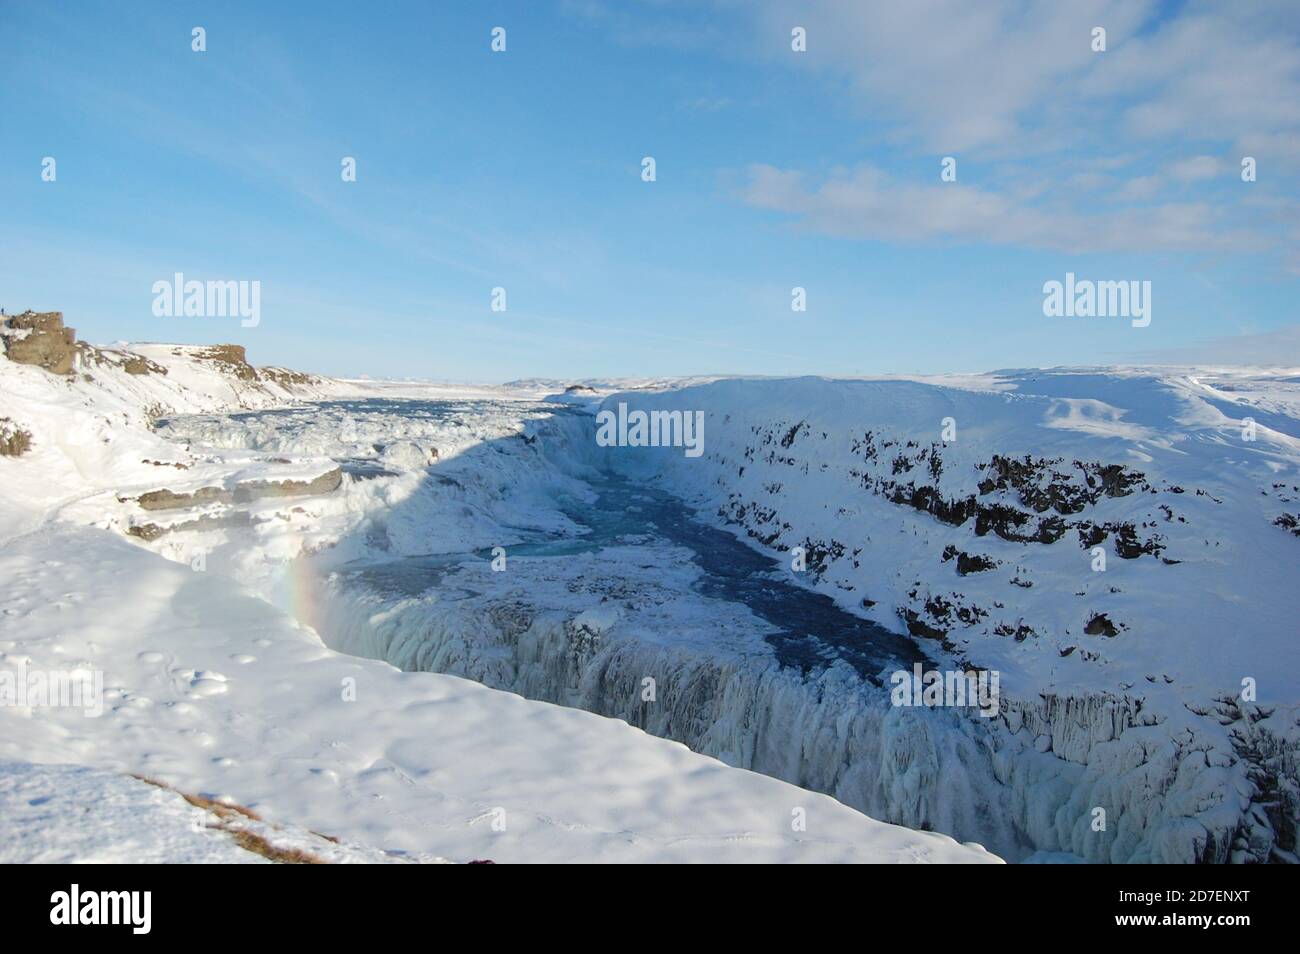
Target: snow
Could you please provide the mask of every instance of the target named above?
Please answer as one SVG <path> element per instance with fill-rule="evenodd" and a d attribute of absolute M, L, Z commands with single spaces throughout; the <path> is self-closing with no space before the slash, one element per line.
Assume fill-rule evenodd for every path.
<path fill-rule="evenodd" d="M 1239 693 L 1241 676 L 1263 674 L 1260 701 L 1289 703 L 1300 698 L 1300 651 L 1291 635 L 1300 606 L 1295 580 L 1296 540 L 1271 524 L 1300 497 L 1300 439 L 1264 426 L 1253 443 L 1240 440 L 1240 418 L 1206 405 L 1183 378 L 1100 371 L 1009 373 L 1002 378 L 1014 391 L 980 394 L 908 383 L 794 380 L 764 389 L 735 381 L 640 398 L 640 405 L 705 409 L 707 456 L 699 467 L 675 453 L 646 448 L 622 453 L 615 464 L 650 473 L 692 499 L 718 506 L 719 484 L 738 501 L 772 505 L 794 528 L 781 531 L 768 549 L 778 553 L 806 540 L 838 539 L 860 549 L 855 562 L 836 558 L 816 582 L 820 589 L 849 606 L 870 595 L 880 621 L 896 625 L 895 607 L 918 604 L 907 594 L 919 579 L 922 591 L 960 597 L 989 611 L 989 617 L 954 631 L 980 662 L 1003 670 L 1003 680 L 1022 679 L 1024 693 L 1084 685 L 1117 692 L 1158 672 L 1201 696 Z M 1110 549 L 1106 572 L 1091 571 L 1091 555 L 1072 532 L 1051 547 L 971 534 L 973 521 L 956 527 L 863 490 L 863 474 L 880 474 L 901 484 L 932 485 L 949 500 L 976 493 L 992 455 L 1062 459 L 1056 470 L 1069 473 L 1075 460 L 1123 464 L 1142 473 L 1154 490 L 1101 499 L 1068 519 L 1134 523 L 1163 542 L 1162 557 L 1181 561 L 1174 567 L 1149 556 L 1127 561 Z M 941 567 L 940 553 L 949 543 L 996 558 L 999 568 L 958 579 L 951 566 Z M 933 481 L 921 465 L 897 475 L 889 465 L 912 441 L 912 453 L 939 443 L 943 474 Z M 1080 631 L 1089 614 L 1102 611 L 1130 626 L 1132 637 L 1090 642 Z M 851 445 L 865 430 L 874 430 L 877 445 L 892 442 L 873 469 Z M 997 624 L 1032 623 L 1041 636 L 1021 643 L 993 636 Z M 1058 652 L 1070 645 L 1084 645 L 1102 656 L 1096 664 Z M 804 424 L 789 447 L 763 443 L 767 434 L 781 436 Z M 941 441 L 942 420 L 955 419 L 957 439 Z M 1032 589 L 1008 589 L 1016 576 L 1033 580 Z M 1240 630 L 1249 637 L 1224 640 L 1224 634 Z M 1090 391 L 1107 399 L 1074 397 Z M 1300 389 L 1279 381 L 1277 391 Z"/>
<path fill-rule="evenodd" d="M 228 796 L 263 815 L 357 843 L 466 860 L 485 857 L 498 861 L 979 860 L 990 857 L 944 838 L 880 824 L 832 800 L 762 776 L 738 771 L 617 721 L 521 698 L 449 676 L 400 672 L 385 664 L 342 656 L 325 648 L 314 634 L 224 577 L 162 560 L 102 530 L 50 528 L 9 542 L 0 558 L 0 576 L 8 581 L 0 611 L 1 661 L 48 672 L 73 665 L 105 672 L 106 709 L 99 719 L 70 708 L 3 709 L 0 757 L 82 764 L 151 776 L 182 790 Z M 803 806 L 810 818 L 807 836 L 790 831 L 791 811 Z M 504 832 L 493 829 L 497 810 L 503 810 Z"/>
<path fill-rule="evenodd" d="M 439 476 L 468 481 L 484 506 L 477 514 L 462 501 L 435 502 L 385 526 L 384 535 L 412 547 L 441 511 L 459 545 L 494 534 L 499 515 L 555 529 L 569 523 L 541 501 L 554 486 L 577 486 L 563 474 L 521 483 L 502 506 L 500 492 L 522 470 L 519 459 L 482 467 L 473 449 L 499 439 L 527 447 L 529 402 L 506 394 L 457 423 L 344 431 L 329 403 L 303 413 L 288 404 L 356 395 L 355 386 L 316 378 L 299 393 L 232 379 L 187 348 L 130 346 L 170 369 L 167 375 L 128 376 L 114 365 L 65 379 L 0 360 L 0 410 L 33 432 L 31 452 L 0 460 L 0 667 L 10 673 L 96 672 L 104 682 L 103 713 L 47 703 L 0 705 L 0 813 L 6 860 L 251 860 L 225 833 L 197 826 L 198 809 L 129 775 L 146 776 L 181 792 L 248 807 L 264 820 L 273 841 L 341 861 L 434 860 L 669 862 L 997 862 L 982 847 L 873 820 L 833 798 L 730 766 L 611 718 L 521 697 L 449 675 L 409 671 L 330 650 L 308 623 L 313 606 L 273 606 L 276 585 L 310 597 L 310 585 L 294 587 L 295 558 L 318 549 L 364 546 L 366 523 L 414 498 L 427 476 L 421 455 L 404 446 L 379 461 L 399 472 L 366 479 L 345 475 L 340 489 L 322 496 L 200 504 L 182 509 L 186 517 L 246 515 L 239 529 L 178 530 L 147 541 L 125 535 L 143 519 L 172 519 L 135 503 L 140 494 L 314 476 L 337 457 L 377 460 L 396 439 L 439 454 Z M 227 415 L 240 408 L 272 409 L 289 434 L 297 426 L 304 442 L 285 457 L 283 431 L 222 445 L 221 435 L 258 433 L 259 421 Z M 169 416 L 188 413 L 207 441 L 147 426 L 155 403 Z M 442 390 L 473 408 L 480 393 Z M 609 625 L 609 615 L 593 614 L 591 626 Z"/>
<path fill-rule="evenodd" d="M 1012 861 L 1293 861 L 1300 804 L 1300 659 L 1294 639 L 1297 537 L 1275 521 L 1300 511 L 1300 373 L 1295 370 L 1084 368 L 847 380 L 750 378 L 597 382 L 562 397 L 569 383 L 539 380 L 499 387 L 316 379 L 303 393 L 240 392 L 187 351 L 153 345 L 152 358 L 181 369 L 153 382 L 104 371 L 69 383 L 0 361 L 0 412 L 33 430 L 30 454 L 0 461 L 0 650 L 8 663 L 62 670 L 88 665 L 106 673 L 110 706 L 98 721 L 63 710 L 0 713 L 0 726 L 22 717 L 22 732 L 0 730 L 0 757 L 158 776 L 180 790 L 230 796 L 278 823 L 328 833 L 352 845 L 461 860 L 995 860 L 959 842 L 981 842 Z M 762 621 L 742 604 L 703 595 L 693 555 L 646 526 L 592 548 L 560 501 L 589 501 L 598 467 L 673 493 L 775 560 L 789 579 L 914 640 L 938 666 L 997 669 L 1002 693 L 996 720 L 953 709 L 898 708 L 842 659 L 808 673 L 778 663 Z M 592 413 L 616 405 L 705 413 L 703 458 L 671 448 L 596 447 Z M 332 493 L 141 511 L 139 494 L 314 477 L 342 464 L 342 485 Z M 1029 532 L 1058 517 L 1063 531 L 1049 543 L 910 505 L 915 498 L 1015 511 Z M 1105 571 L 1096 573 L 1083 526 L 1104 527 Z M 573 541 L 558 557 L 529 555 L 535 540 Z M 142 408 L 167 398 L 168 419 L 149 431 Z M 123 536 L 145 519 L 167 529 L 154 539 Z M 809 549 L 811 571 L 790 571 L 791 546 Z M 961 576 L 955 552 L 993 564 Z M 1101 615 L 1115 625 L 1114 637 L 1084 632 Z M 642 704 L 646 677 L 659 685 L 660 705 Z M 791 830 L 792 809 L 807 809 L 807 832 Z M 496 547 L 508 554 L 508 571 L 490 566 Z M 346 678 L 357 679 L 355 702 L 341 698 Z M 632 494 L 628 515 L 652 505 Z"/>
<path fill-rule="evenodd" d="M 386 853 L 333 841 L 309 830 L 272 825 L 236 812 L 219 816 L 214 809 L 195 805 L 176 792 L 139 778 L 73 765 L 40 765 L 23 762 L 0 762 L 0 863 L 82 864 L 271 863 L 265 855 L 241 846 L 233 835 L 248 832 L 281 851 L 299 851 L 327 863 L 437 863 L 437 857 Z"/>
<path fill-rule="evenodd" d="M 652 448 L 620 449 L 611 460 L 619 467 L 735 520 L 735 529 L 788 564 L 791 546 L 831 548 L 820 573 L 806 574 L 805 583 L 895 629 L 911 614 L 940 631 L 950 659 L 1000 671 L 1005 714 L 985 742 L 998 783 L 1009 787 L 1010 809 L 997 809 L 997 793 L 982 795 L 1038 852 L 1069 852 L 1097 861 L 1294 858 L 1290 836 L 1300 805 L 1295 767 L 1300 738 L 1300 649 L 1294 637 L 1300 597 L 1296 582 L 1300 541 L 1274 522 L 1300 507 L 1300 389 L 1294 369 L 1249 372 L 1179 369 L 1060 369 L 998 372 L 995 387 L 958 389 L 924 380 L 724 382 L 657 393 L 611 394 L 604 405 L 705 411 L 707 452 L 699 462 Z M 1093 572 L 1093 552 L 1072 526 L 1056 543 L 1022 542 L 978 530 L 974 519 L 950 522 L 906 504 L 920 486 L 949 501 L 972 500 L 1019 509 L 1031 522 L 1058 515 L 1067 524 L 1133 525 L 1138 540 L 1158 543 L 1160 553 L 1121 558 L 1113 531 L 1104 539 L 1105 572 Z M 1072 513 L 1026 506 L 1015 489 L 982 491 L 994 457 L 1056 461 L 1026 483 L 1029 491 L 1083 492 L 1100 466 L 1118 464 L 1142 474 L 1142 487 L 1123 494 L 1101 493 Z M 961 577 L 943 555 L 949 547 L 991 558 L 998 566 Z M 869 794 L 851 798 L 840 796 L 871 813 L 898 821 L 905 806 Z M 1112 824 L 1100 838 L 1086 824 L 1092 808 L 1107 807 Z M 1119 627 L 1113 639 L 1083 632 L 1098 613 Z M 966 618 L 935 615 L 942 603 L 965 610 Z M 1015 848 L 992 836 L 985 842 L 1014 858 Z M 1253 440 L 1242 439 L 1247 416 L 1258 424 Z M 957 819 L 935 826 L 964 837 Z M 1266 789 L 1275 784 L 1287 795 L 1276 803 Z M 942 437 L 947 418 L 956 426 L 955 438 Z M 1247 680 L 1259 695 L 1242 699 Z"/>
<path fill-rule="evenodd" d="M 1295 442 L 1280 419 L 1241 441 L 1241 416 L 1289 406 L 1293 375 L 1231 379 L 1253 402 L 1241 409 L 1206 403 L 1203 377 L 1130 368 L 1003 372 L 966 387 L 928 381 L 732 380 L 609 395 L 605 403 L 706 411 L 705 457 L 695 462 L 676 449 L 596 447 L 590 420 L 534 404 L 468 403 L 454 425 L 398 408 L 339 407 L 288 426 L 280 419 L 188 419 L 174 426 L 176 436 L 285 451 L 354 452 L 353 438 L 392 433 L 451 449 L 435 469 L 392 478 L 387 499 L 356 500 L 351 525 L 329 525 L 336 542 L 299 567 L 313 577 L 315 624 L 330 646 L 413 670 L 453 672 L 499 688 L 619 717 L 729 762 L 827 792 L 875 817 L 983 842 L 1008 858 L 1069 856 L 1101 861 L 1289 859 L 1288 824 L 1295 815 L 1297 722 L 1295 538 L 1273 522 L 1299 499 Z M 554 504 L 559 494 L 582 498 L 588 467 L 611 466 L 724 514 L 786 567 L 793 545 L 845 546 L 816 572 L 792 578 L 897 632 L 910 612 L 945 635 L 917 641 L 949 668 L 969 663 L 999 671 L 1002 706 L 996 725 L 980 726 L 950 711 L 889 710 L 872 687 L 837 665 L 807 677 L 777 665 L 762 624 L 739 605 L 700 598 L 692 557 L 643 535 L 556 561 L 519 556 L 515 548 L 535 535 L 578 532 Z M 945 499 L 975 498 L 1046 519 L 1134 527 L 1135 541 L 1163 548 L 1126 559 L 1108 530 L 1103 573 L 1073 527 L 1054 543 L 1023 542 L 941 520 L 875 491 L 881 481 L 935 487 Z M 1079 495 L 1079 510 L 1027 507 L 1015 488 L 981 492 L 994 456 L 1057 460 L 1026 483 L 1025 491 Z M 238 571 L 250 585 L 273 589 L 275 530 L 266 526 Z M 449 553 L 452 562 L 422 564 L 412 587 L 392 568 L 352 575 L 349 563 Z M 1136 484 L 1111 495 L 1098 489 L 1100 469 L 1120 463 Z M 950 547 L 994 560 L 992 569 L 959 576 Z M 671 691 L 664 706 L 643 707 L 637 695 L 647 675 Z M 511 552 L 509 573 L 496 574 L 477 551 L 499 546 Z M 1098 613 L 1115 623 L 1114 638 L 1083 631 Z M 970 619 L 935 617 L 931 601 L 967 611 Z M 936 446 L 943 468 L 934 478 L 920 453 Z M 1243 678 L 1256 681 L 1258 698 L 1240 699 Z M 1090 827 L 1097 807 L 1110 816 L 1107 831 Z M 940 440 L 945 417 L 956 422 L 955 440 Z M 862 440 L 869 430 L 878 456 L 868 461 Z"/>

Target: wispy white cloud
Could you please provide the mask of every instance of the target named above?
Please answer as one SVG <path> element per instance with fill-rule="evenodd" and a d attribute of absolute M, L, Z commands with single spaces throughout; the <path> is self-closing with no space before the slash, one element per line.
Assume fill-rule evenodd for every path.
<path fill-rule="evenodd" d="M 915 0 L 911 2 L 812 0 L 795 8 L 775 0 L 759 5 L 758 45 L 795 66 L 845 77 L 870 116 L 892 119 L 901 137 L 926 151 L 1000 153 L 1069 147 L 1114 148 L 1117 134 L 1147 139 L 1180 136 L 1222 141 L 1300 132 L 1300 50 L 1293 16 L 1276 3 L 1195 4 L 1165 20 L 1154 0 L 1075 0 L 1071 2 L 1008 0 Z M 796 23 L 807 30 L 807 53 L 789 57 L 787 33 Z M 1106 29 L 1107 51 L 1092 51 L 1092 29 Z"/>
<path fill-rule="evenodd" d="M 796 8 L 771 0 L 758 6 L 756 43 L 768 58 L 843 81 L 865 120 L 888 123 L 894 161 L 914 157 L 913 172 L 883 173 L 880 161 L 830 173 L 754 165 L 740 194 L 750 205 L 793 215 L 801 228 L 838 236 L 896 241 L 955 240 L 1077 251 L 1254 250 L 1287 239 L 1288 231 L 1244 209 L 1252 195 L 1238 179 L 1241 155 L 1253 154 L 1268 174 L 1250 188 L 1281 202 L 1300 171 L 1300 16 L 1282 4 L 1261 0 L 1226 6 L 1197 2 L 1175 11 L 1148 0 L 1080 0 L 1073 2 L 918 0 L 908 3 L 811 1 Z M 938 182 L 937 156 L 958 155 L 965 170 L 980 169 L 979 186 Z M 794 24 L 807 29 L 807 53 L 790 55 L 787 35 Z M 1094 27 L 1106 29 L 1106 52 L 1093 52 Z"/>
<path fill-rule="evenodd" d="M 760 30 L 765 37 L 774 38 L 796 24 L 806 27 L 808 52 L 790 61 L 795 65 L 845 77 L 866 111 L 893 121 L 902 139 L 922 149 L 942 152 L 1023 149 L 1034 132 L 1047 127 L 1066 128 L 1086 105 L 1075 90 L 1082 79 L 1105 68 L 1112 51 L 1100 55 L 1091 50 L 1091 30 L 1098 25 L 1107 29 L 1109 44 L 1117 44 L 1137 29 L 1154 5 L 1144 0 L 1076 0 L 1070 3 L 993 0 L 974 4 L 963 0 L 914 0 L 908 3 L 812 1 L 795 10 L 774 0 L 762 5 Z"/>
<path fill-rule="evenodd" d="M 951 183 L 922 184 L 899 180 L 870 165 L 842 171 L 813 184 L 800 172 L 755 164 L 740 191 L 741 200 L 755 207 L 791 215 L 801 228 L 840 237 L 916 243 L 937 240 L 1019 246 L 1070 251 L 1241 250 L 1262 247 L 1264 239 L 1246 230 L 1226 225 L 1207 202 L 1171 202 L 1139 208 L 1081 210 L 1061 205 L 1027 203 L 1002 193 Z"/>
<path fill-rule="evenodd" d="M 1180 160 L 1170 165 L 1169 170 L 1171 177 L 1180 182 L 1193 182 L 1217 177 L 1223 175 L 1230 167 L 1225 161 L 1217 157 L 1203 155 Z"/>
<path fill-rule="evenodd" d="M 1274 367 L 1300 367 L 1300 324 L 1268 332 L 1215 337 L 1186 347 L 1138 352 L 1130 356 L 1135 360 L 1160 364 L 1247 365 Z"/>

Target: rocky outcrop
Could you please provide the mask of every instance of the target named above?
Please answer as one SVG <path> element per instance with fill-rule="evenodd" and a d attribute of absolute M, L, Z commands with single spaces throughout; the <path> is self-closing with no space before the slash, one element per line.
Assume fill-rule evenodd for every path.
<path fill-rule="evenodd" d="M 53 374 L 68 375 L 74 370 L 77 347 L 75 330 L 64 326 L 62 312 L 39 313 L 30 311 L 4 320 L 2 335 L 6 354 L 10 361 L 40 367 Z"/>
<path fill-rule="evenodd" d="M 198 357 L 222 366 L 222 370 L 242 380 L 251 381 L 259 380 L 258 371 L 247 361 L 245 348 L 239 345 L 229 344 L 213 345 L 199 353 Z"/>
<path fill-rule="evenodd" d="M 31 433 L 20 427 L 8 417 L 0 418 L 0 456 L 18 457 L 27 452 L 31 445 Z"/>
<path fill-rule="evenodd" d="M 1097 613 L 1092 616 L 1084 627 L 1084 633 L 1093 636 L 1102 635 L 1113 638 L 1118 634 L 1118 629 L 1105 613 Z"/>
<path fill-rule="evenodd" d="M 218 486 L 202 487 L 192 491 L 178 493 L 166 488 L 148 492 L 139 496 L 136 501 L 143 510 L 162 511 L 217 504 L 247 503 L 266 498 L 318 495 L 334 492 L 342 483 L 342 469 L 336 467 L 312 479 L 260 480 L 246 481 L 236 484 L 232 491 Z"/>
<path fill-rule="evenodd" d="M 210 532 L 216 530 L 250 526 L 252 522 L 251 515 L 245 511 L 233 511 L 220 515 L 207 514 L 188 521 L 165 525 L 150 523 L 133 524 L 125 531 L 129 535 L 150 542 L 170 533 L 188 531 Z"/>
<path fill-rule="evenodd" d="M 318 384 L 320 379 L 313 375 L 276 366 L 267 366 L 259 369 L 258 373 L 263 380 L 269 381 L 290 390 L 294 387 Z"/>
<path fill-rule="evenodd" d="M 338 489 L 342 482 L 342 469 L 336 467 L 314 478 L 300 479 L 246 481 L 235 484 L 233 490 L 218 486 L 208 486 L 180 493 L 165 488 L 140 495 L 135 500 L 144 511 L 174 511 L 211 506 L 210 510 L 199 513 L 191 519 L 181 519 L 174 522 L 134 522 L 125 530 L 128 535 L 147 542 L 152 542 L 166 535 L 178 532 L 207 532 L 252 526 L 257 521 L 251 512 L 238 506 L 267 498 L 291 497 L 325 494 Z"/>
<path fill-rule="evenodd" d="M 1146 554 L 1158 557 L 1164 548 L 1160 534 L 1152 533 L 1141 538 L 1132 523 L 1097 525 L 1090 521 L 1069 522 L 1064 517 L 1078 514 L 1105 498 L 1122 498 L 1137 492 L 1159 493 L 1142 475 L 1117 464 L 1076 460 L 1067 466 L 1062 458 L 1036 459 L 1027 454 L 1021 459 L 996 454 L 976 468 L 983 474 L 975 494 L 947 498 L 937 484 L 943 472 L 942 443 L 923 445 L 909 439 L 903 447 L 868 430 L 862 438 L 853 440 L 853 453 L 860 456 L 864 465 L 849 472 L 864 488 L 895 503 L 929 515 L 950 526 L 961 527 L 974 517 L 973 533 L 980 538 L 991 533 L 1012 543 L 1054 544 L 1072 528 L 1077 528 L 1082 546 L 1092 547 L 1114 533 L 1116 554 L 1127 560 Z M 884 452 L 896 447 L 887 477 L 874 472 Z M 929 483 L 897 478 L 914 472 L 930 477 Z M 789 447 L 798 431 L 798 425 L 781 440 L 781 447 Z M 1019 503 L 983 500 L 991 494 L 1003 494 Z M 1165 487 L 1170 493 L 1182 493 L 1181 488 Z M 769 431 L 767 443 L 779 427 Z"/>
<path fill-rule="evenodd" d="M 247 502 L 265 498 L 316 495 L 330 493 L 338 489 L 342 480 L 342 469 L 336 467 L 310 480 L 258 481 L 247 481 L 236 485 L 233 494 L 233 499 L 235 503 Z"/>
<path fill-rule="evenodd" d="M 965 576 L 972 573 L 982 572 L 996 568 L 1000 564 L 996 560 L 981 554 L 972 555 L 960 550 L 954 545 L 948 545 L 942 553 L 942 562 L 948 562 L 955 557 L 957 561 L 957 571 L 959 576 Z"/>
<path fill-rule="evenodd" d="M 165 375 L 169 372 L 167 368 L 140 355 L 128 355 L 122 365 L 123 370 L 128 374 L 137 375 L 156 374 Z"/>
<path fill-rule="evenodd" d="M 177 493 L 165 488 L 143 494 L 136 501 L 142 509 L 150 511 L 159 511 L 179 509 L 216 503 L 229 503 L 233 501 L 233 494 L 221 487 L 203 487 L 191 492 Z"/>

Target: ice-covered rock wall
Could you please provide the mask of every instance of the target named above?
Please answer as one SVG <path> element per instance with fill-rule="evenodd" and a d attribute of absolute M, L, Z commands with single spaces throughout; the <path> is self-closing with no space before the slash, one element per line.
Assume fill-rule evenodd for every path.
<path fill-rule="evenodd" d="M 662 646 L 604 629 L 599 614 L 540 611 L 525 601 L 499 602 L 494 596 L 455 602 L 440 598 L 389 600 L 361 588 L 344 586 L 336 579 L 319 583 L 315 598 L 320 610 L 319 630 L 331 647 L 354 654 L 383 659 L 405 670 L 450 673 L 533 698 L 580 708 L 620 719 L 723 761 L 827 793 L 865 813 L 913 828 L 943 831 L 962 841 L 978 841 L 1008 858 L 1024 857 L 1036 844 L 1035 834 L 1017 831 L 1017 818 L 1003 807 L 988 727 L 956 711 L 894 709 L 881 689 L 866 683 L 850 668 L 841 664 L 807 677 L 774 661 Z"/>
<path fill-rule="evenodd" d="M 1275 513 L 1300 494 L 1295 418 L 1270 412 L 1270 426 L 1246 429 L 1242 418 L 1265 415 L 1196 379 L 1128 372 L 998 375 L 955 387 L 918 382 L 728 381 L 653 394 L 614 395 L 604 405 L 704 413 L 706 453 L 695 459 L 678 448 L 613 447 L 612 466 L 668 486 L 774 555 L 803 554 L 808 584 L 884 623 L 940 645 L 952 664 L 1000 670 L 1003 711 L 983 739 L 1005 798 L 996 808 L 1039 851 L 1068 851 L 1091 861 L 1295 861 L 1300 667 L 1293 632 L 1300 610 L 1295 542 L 1277 529 Z"/>

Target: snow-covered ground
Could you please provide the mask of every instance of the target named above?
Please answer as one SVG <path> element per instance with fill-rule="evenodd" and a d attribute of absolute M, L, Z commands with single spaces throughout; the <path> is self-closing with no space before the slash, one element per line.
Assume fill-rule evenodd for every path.
<path fill-rule="evenodd" d="M 322 831 L 355 846 L 465 859 L 990 859 L 920 828 L 983 844 L 1012 860 L 1296 861 L 1300 672 L 1295 638 L 1300 499 L 1300 375 L 1293 369 L 1071 369 L 865 380 L 522 381 L 498 388 L 254 375 L 203 350 L 148 346 L 152 377 L 102 359 L 71 380 L 1 361 L 0 414 L 31 431 L 31 450 L 0 462 L 4 662 L 40 669 L 94 668 L 107 674 L 105 716 L 32 712 L 32 731 L 0 734 L 0 759 L 78 763 L 156 777 L 184 792 L 226 795 L 277 823 Z M 886 679 L 915 660 L 942 671 L 996 671 L 1000 695 L 993 719 L 967 707 L 893 706 Z M 597 445 L 594 411 L 619 407 L 702 414 L 704 450 Z"/>
<path fill-rule="evenodd" d="M 1014 859 L 1073 856 L 1092 861 L 1293 860 L 1297 793 L 1296 537 L 1288 520 L 1298 503 L 1295 373 L 1078 369 L 868 381 L 730 380 L 609 395 L 603 404 L 704 413 L 705 454 L 693 459 L 680 448 L 597 447 L 591 416 L 538 403 L 510 403 L 424 390 L 410 403 L 338 403 L 299 414 L 204 415 L 173 421 L 163 431 L 198 446 L 386 460 L 392 474 L 356 483 L 350 503 L 310 516 L 309 556 L 284 575 L 283 560 L 304 549 L 303 534 L 264 520 L 251 540 L 228 539 L 212 559 L 312 624 L 332 646 L 411 669 L 456 673 L 496 687 L 619 717 L 732 763 L 815 788 L 878 817 L 979 841 Z M 713 585 L 698 552 L 674 538 L 649 491 L 620 498 L 630 523 L 597 545 L 582 536 L 599 470 L 613 468 L 644 488 L 670 489 L 777 559 L 785 579 L 821 592 L 848 611 L 909 636 L 938 669 L 993 669 L 1000 674 L 1000 712 L 992 721 L 964 709 L 898 708 L 833 646 L 812 672 L 790 664 L 771 641 L 772 622 Z M 637 694 L 648 677 L 660 696 L 649 706 Z M 504 573 L 492 570 L 493 547 L 505 551 Z M 790 569 L 796 545 L 809 569 Z M 436 447 L 439 462 L 427 470 L 422 455 Z"/>
<path fill-rule="evenodd" d="M 536 408 L 519 393 L 425 387 L 374 387 L 375 400 L 436 393 L 465 407 L 455 420 L 404 424 L 401 408 L 368 425 L 329 403 L 300 412 L 291 404 L 358 397 L 358 384 L 249 371 L 228 354 L 158 345 L 82 352 L 75 374 L 65 376 L 0 359 L 0 414 L 30 435 L 30 449 L 0 461 L 0 688 L 0 824 L 9 860 L 260 860 L 228 831 L 202 820 L 214 812 L 185 803 L 178 793 L 253 810 L 267 842 L 331 860 L 989 862 L 996 857 L 947 837 L 878 822 L 823 794 L 730 766 L 611 718 L 520 697 L 449 675 L 409 671 L 330 650 L 314 630 L 309 556 L 410 549 L 435 533 L 454 551 L 497 537 L 506 517 L 531 530 L 572 531 L 572 524 L 545 501 L 548 493 L 580 483 L 559 470 L 526 481 L 530 459 L 497 450 L 501 442 L 533 449 Z M 442 501 L 429 487 L 454 487 L 460 477 L 472 486 L 467 496 Z"/>
<path fill-rule="evenodd" d="M 390 853 L 344 843 L 305 829 L 269 824 L 245 808 L 184 795 L 150 780 L 82 766 L 0 762 L 0 863 L 172 864 L 177 863 L 270 863 L 277 860 L 298 863 L 438 863 L 442 858 L 397 852 Z"/>

